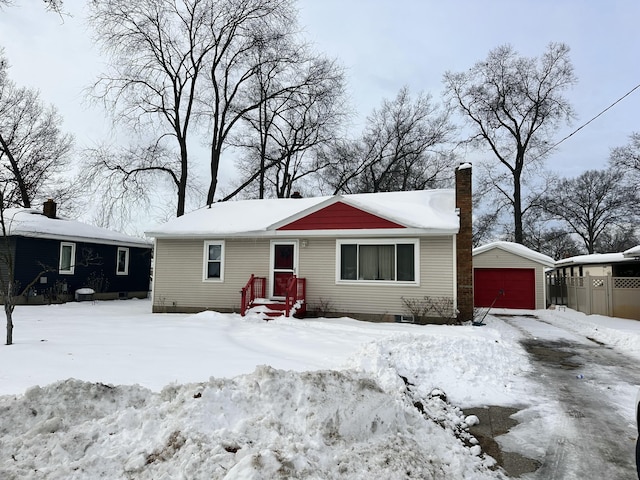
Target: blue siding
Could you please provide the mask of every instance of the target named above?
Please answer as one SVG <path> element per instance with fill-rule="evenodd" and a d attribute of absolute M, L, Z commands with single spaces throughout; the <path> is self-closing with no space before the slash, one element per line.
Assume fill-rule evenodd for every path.
<path fill-rule="evenodd" d="M 149 285 L 151 262 L 151 248 L 129 247 L 129 266 L 127 275 L 116 275 L 116 267 L 118 246 L 81 242 L 68 242 L 76 244 L 74 274 L 58 274 L 61 241 L 43 238 L 15 237 L 16 242 L 15 257 L 15 276 L 22 288 L 31 282 L 40 273 L 47 270 L 42 276 L 47 281 L 37 282 L 33 288 L 35 294 L 44 294 L 59 282 L 66 282 L 67 292 L 72 294 L 76 289 L 91 286 L 98 292 L 128 292 L 149 290 Z"/>

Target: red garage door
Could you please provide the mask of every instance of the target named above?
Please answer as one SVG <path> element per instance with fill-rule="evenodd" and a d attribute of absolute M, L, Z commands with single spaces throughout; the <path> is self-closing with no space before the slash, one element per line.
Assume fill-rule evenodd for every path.
<path fill-rule="evenodd" d="M 475 268 L 474 273 L 474 307 L 490 307 L 495 300 L 494 308 L 531 309 L 535 309 L 535 269 L 507 269 Z M 500 290 L 503 294 L 499 295 Z"/>

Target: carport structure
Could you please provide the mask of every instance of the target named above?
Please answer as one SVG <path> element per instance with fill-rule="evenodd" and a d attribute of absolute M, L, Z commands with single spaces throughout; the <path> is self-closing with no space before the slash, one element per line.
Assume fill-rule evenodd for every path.
<path fill-rule="evenodd" d="M 555 262 L 552 258 L 516 243 L 499 241 L 491 243 L 473 249 L 474 293 L 474 307 L 486 307 L 524 309 L 546 309 L 545 284 L 545 269 L 553 267 Z"/>

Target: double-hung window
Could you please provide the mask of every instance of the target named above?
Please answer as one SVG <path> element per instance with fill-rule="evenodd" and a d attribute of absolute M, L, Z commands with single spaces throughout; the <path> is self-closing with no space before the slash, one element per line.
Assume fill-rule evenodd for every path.
<path fill-rule="evenodd" d="M 204 244 L 204 260 L 203 281 L 217 281 L 222 282 L 224 278 L 224 241 L 206 241 Z"/>
<path fill-rule="evenodd" d="M 117 247 L 116 270 L 116 275 L 128 275 L 129 261 L 129 248 L 123 247 Z"/>
<path fill-rule="evenodd" d="M 344 281 L 417 283 L 419 276 L 418 270 L 419 244 L 417 239 L 387 240 L 337 240 L 337 281 Z"/>
<path fill-rule="evenodd" d="M 73 275 L 75 267 L 75 256 L 76 244 L 69 242 L 61 242 L 60 247 L 59 274 Z"/>

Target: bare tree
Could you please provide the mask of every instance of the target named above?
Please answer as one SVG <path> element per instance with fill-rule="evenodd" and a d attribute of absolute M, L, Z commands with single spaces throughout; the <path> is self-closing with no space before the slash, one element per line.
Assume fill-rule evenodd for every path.
<path fill-rule="evenodd" d="M 238 123 L 250 112 L 260 107 L 269 98 L 255 97 L 253 93 L 252 82 L 260 72 L 267 72 L 282 60 L 277 56 L 269 55 L 262 56 L 254 54 L 257 50 L 268 51 L 264 46 L 283 41 L 283 37 L 295 35 L 296 18 L 292 0 L 211 0 L 214 15 L 209 26 L 211 34 L 215 41 L 215 46 L 212 50 L 207 62 L 208 88 L 207 93 L 202 99 L 203 116 L 207 119 L 207 127 L 210 134 L 210 183 L 206 202 L 211 205 L 215 196 L 222 153 Z M 270 92 L 269 97 L 280 95 L 280 90 L 276 89 Z"/>
<path fill-rule="evenodd" d="M 617 227 L 613 227 L 606 230 L 599 236 L 596 245 L 596 251 L 601 252 L 622 252 L 630 248 L 640 245 L 640 231 L 636 222 Z"/>
<path fill-rule="evenodd" d="M 342 70 L 334 61 L 309 54 L 303 46 L 290 45 L 294 53 L 287 68 L 277 70 L 281 75 L 274 75 L 274 68 L 270 77 L 258 75 L 255 84 L 256 92 L 263 100 L 260 106 L 244 118 L 249 128 L 238 144 L 248 152 L 240 165 L 245 174 L 241 187 L 245 188 L 256 182 L 257 196 L 263 199 L 268 188 L 271 195 L 281 198 L 290 196 L 295 183 L 323 168 L 325 164 L 318 161 L 314 151 L 327 144 L 334 136 L 346 114 L 344 106 L 344 79 Z"/>
<path fill-rule="evenodd" d="M 384 100 L 380 108 L 375 110 L 367 119 L 367 124 L 361 138 L 352 143 L 341 141 L 337 142 L 329 155 L 335 159 L 325 173 L 325 177 L 336 193 L 341 191 L 349 193 L 409 190 L 432 188 L 450 180 L 450 167 L 453 160 L 451 153 L 445 149 L 454 128 L 449 121 L 449 112 L 441 109 L 433 103 L 430 96 L 426 94 L 420 94 L 414 99 L 407 88 L 403 87 L 394 100 Z"/>
<path fill-rule="evenodd" d="M 177 202 L 176 215 L 183 215 L 189 180 L 190 161 L 188 151 L 189 139 L 198 119 L 209 136 L 211 177 L 206 203 L 213 202 L 222 153 L 236 124 L 249 112 L 259 107 L 264 99 L 252 99 L 248 93 L 251 81 L 261 69 L 268 69 L 280 60 L 267 55 L 262 64 L 256 64 L 255 50 L 294 33 L 295 16 L 291 0 L 142 0 L 136 3 L 125 0 L 95 0 L 91 20 L 96 29 L 98 41 L 111 58 L 111 70 L 103 75 L 96 84 L 94 92 L 113 112 L 114 118 L 147 137 L 152 132 L 156 133 L 153 149 L 171 152 L 172 146 L 167 139 L 173 139 L 179 161 L 169 168 L 163 157 L 154 162 L 122 167 L 122 178 L 133 178 L 128 172 L 136 172 L 139 178 L 147 172 L 154 176 L 167 176 L 176 184 Z"/>
<path fill-rule="evenodd" d="M 554 218 L 567 225 L 570 231 L 575 233 L 581 238 L 588 253 L 594 253 L 600 239 L 608 230 L 627 227 L 637 221 L 637 214 L 633 211 L 640 200 L 636 186 L 627 184 L 623 180 L 623 172 L 610 170 L 590 170 L 573 179 L 562 179 L 541 201 L 542 208 Z"/>
<path fill-rule="evenodd" d="M 62 120 L 53 106 L 45 106 L 37 91 L 19 87 L 7 77 L 7 62 L 0 48 L 0 181 L 5 185 L 4 200 L 7 205 L 19 205 L 25 207 L 30 207 L 35 198 L 49 195 L 60 181 L 60 175 L 67 167 L 73 144 L 72 136 L 61 132 L 59 128 Z"/>
<path fill-rule="evenodd" d="M 60 14 L 64 14 L 63 5 L 63 0 L 43 0 L 46 10 L 54 12 Z M 15 2 L 11 0 L 0 0 L 0 11 L 3 6 L 12 6 Z"/>
<path fill-rule="evenodd" d="M 499 214 L 499 212 L 495 211 L 481 214 L 476 216 L 473 220 L 472 247 L 475 248 L 491 241 L 496 227 Z"/>
<path fill-rule="evenodd" d="M 15 284 L 13 247 L 9 238 L 9 229 L 5 222 L 5 210 L 4 187 L 0 191 L 0 223 L 2 238 L 2 243 L 0 246 L 0 296 L 1 294 L 6 320 L 6 345 L 12 345 L 13 341 L 13 312 L 15 308 L 15 303 L 14 298 L 16 285 Z"/>
<path fill-rule="evenodd" d="M 149 215 L 153 206 L 163 204 L 170 205 L 169 192 L 180 189 L 180 160 L 174 152 L 156 144 L 116 148 L 105 146 L 85 150 L 85 164 L 77 183 L 82 185 L 84 192 L 87 197 L 100 199 L 101 204 L 96 210 L 94 222 L 102 227 L 122 229 L 142 210 Z M 194 187 L 196 192 L 201 193 L 199 189 Z"/>
<path fill-rule="evenodd" d="M 636 180 L 640 180 L 640 132 L 635 132 L 630 135 L 628 144 L 624 146 L 615 148 L 611 151 L 609 163 L 612 168 L 616 169 L 620 169 L 632 175 Z"/>
<path fill-rule="evenodd" d="M 491 51 L 486 60 L 477 63 L 466 72 L 459 73 L 447 72 L 444 76 L 444 82 L 451 105 L 455 106 L 473 132 L 472 141 L 489 149 L 498 161 L 494 168 L 489 168 L 487 178 L 491 183 L 497 196 L 509 205 L 513 213 L 514 240 L 519 243 L 523 243 L 523 214 L 528 205 L 523 205 L 523 180 L 529 170 L 541 162 L 550 151 L 551 139 L 559 124 L 572 118 L 572 108 L 563 93 L 576 82 L 569 54 L 569 47 L 560 43 L 551 43 L 540 58 L 528 58 L 520 56 L 510 45 L 501 46 Z"/>
<path fill-rule="evenodd" d="M 569 229 L 564 225 L 556 223 L 541 211 L 537 210 L 534 218 L 528 218 L 524 223 L 525 245 L 533 250 L 547 255 L 554 259 L 561 259 L 573 256 L 580 255 L 584 250 L 578 241 L 576 241 L 576 234 Z"/>
<path fill-rule="evenodd" d="M 138 188 L 144 176 L 150 185 L 153 179 L 164 176 L 168 177 L 176 192 L 176 216 L 185 214 L 189 169 L 188 142 L 193 126 L 198 83 L 201 79 L 207 56 L 215 46 L 216 39 L 212 37 L 210 28 L 211 18 L 216 16 L 210 0 L 142 0 L 134 2 L 127 0 L 97 0 L 92 3 L 91 22 L 95 28 L 98 42 L 110 58 L 110 70 L 103 74 L 94 86 L 94 95 L 102 100 L 117 121 L 148 137 L 153 134 L 151 145 L 130 147 L 126 150 L 142 149 L 148 153 L 137 160 L 129 155 L 124 157 L 127 163 L 104 161 L 104 167 L 109 177 L 120 174 L 120 182 L 113 183 L 120 186 L 129 181 L 136 183 L 131 189 L 123 188 L 107 197 L 107 202 L 111 202 L 110 198 L 128 192 L 135 193 L 129 200 L 146 198 L 144 188 Z M 167 161 L 166 154 L 175 149 L 175 160 Z M 151 152 L 163 152 L 155 158 Z"/>
<path fill-rule="evenodd" d="M 242 118 L 248 124 L 248 128 L 233 136 L 231 143 L 247 152 L 240 160 L 237 166 L 243 173 L 243 177 L 238 188 L 224 198 L 229 199 L 251 186 L 257 181 L 257 198 L 265 198 L 265 171 L 273 165 L 274 160 L 268 158 L 269 152 L 271 131 L 280 112 L 285 109 L 286 99 L 289 96 L 283 87 L 292 67 L 304 61 L 289 36 L 273 36 L 270 42 L 257 42 L 250 54 L 255 57 L 252 62 L 257 66 L 255 74 L 248 84 L 249 94 L 254 102 L 259 105 Z"/>

